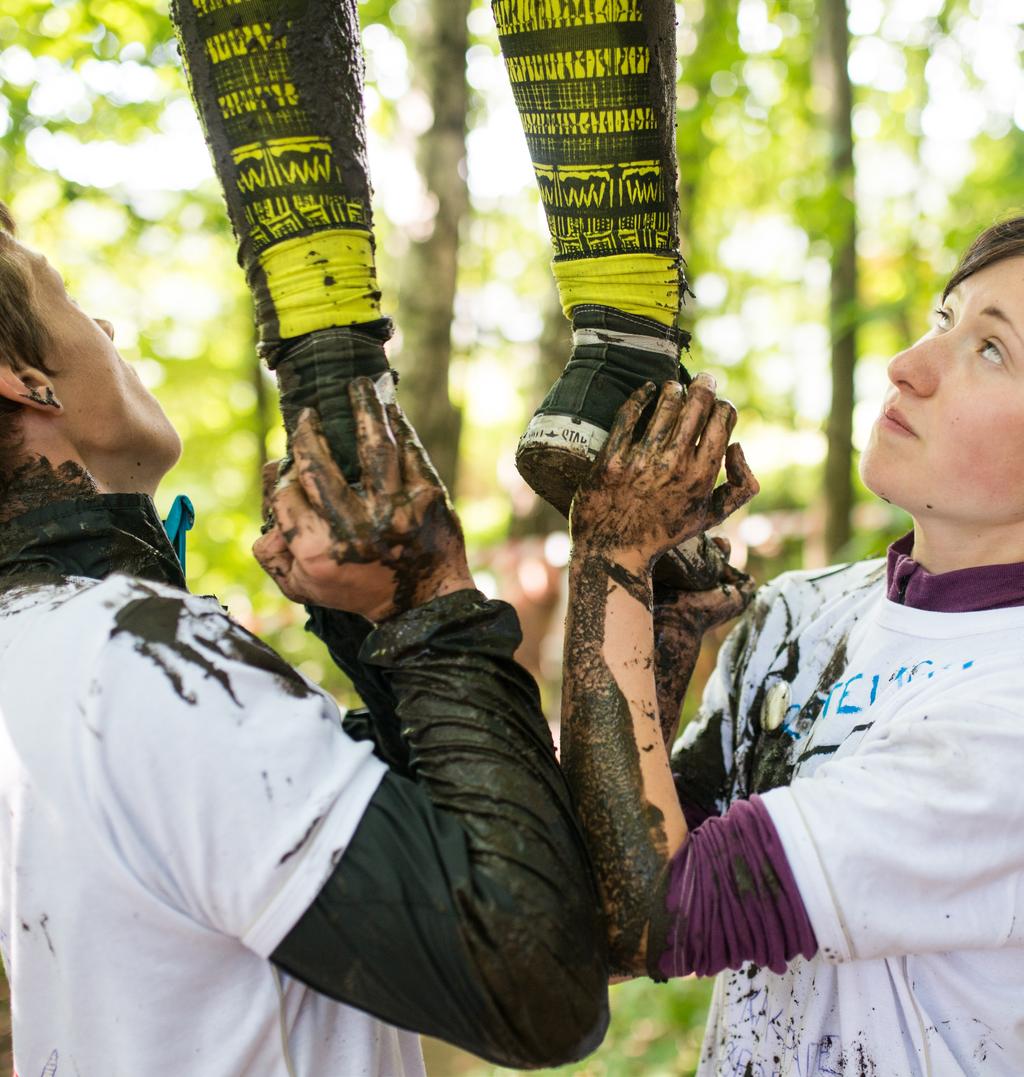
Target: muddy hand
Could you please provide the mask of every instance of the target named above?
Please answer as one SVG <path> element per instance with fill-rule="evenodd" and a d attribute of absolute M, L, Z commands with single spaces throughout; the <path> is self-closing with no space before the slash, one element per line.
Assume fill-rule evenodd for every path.
<path fill-rule="evenodd" d="M 683 590 L 654 581 L 653 594 L 653 612 L 655 651 L 655 677 L 660 722 L 665 746 L 670 749 L 675 740 L 684 698 L 700 651 L 702 639 L 707 631 L 736 617 L 749 605 L 757 586 L 751 578 L 727 563 L 730 550 L 727 540 L 715 538 L 713 542 L 719 547 L 725 561 L 723 574 L 716 585 L 704 591 Z"/>
<path fill-rule="evenodd" d="M 656 639 L 668 641 L 678 634 L 703 633 L 734 618 L 744 611 L 752 599 L 757 587 L 756 581 L 727 563 L 723 577 L 716 586 L 704 591 L 683 591 L 655 584 L 653 609 Z"/>
<path fill-rule="evenodd" d="M 383 408 L 370 380 L 362 377 L 350 385 L 361 474 L 360 484 L 350 486 L 335 463 L 311 408 L 300 413 L 292 439 L 293 466 L 279 481 L 270 498 L 272 526 L 254 545 L 254 555 L 290 599 L 355 612 L 377 622 L 443 594 L 474 586 L 467 564 L 461 531 L 444 489 L 411 427 L 396 404 Z"/>
<path fill-rule="evenodd" d="M 261 470 L 261 511 L 262 519 L 261 534 L 266 534 L 272 530 L 275 522 L 272 501 L 274 492 L 286 469 L 286 461 L 282 459 L 275 459 L 264 464 Z"/>
<path fill-rule="evenodd" d="M 654 580 L 653 603 L 656 636 L 673 634 L 677 625 L 688 629 L 697 628 L 701 633 L 726 622 L 741 614 L 753 598 L 757 585 L 752 578 L 729 563 L 731 544 L 724 536 L 716 536 L 709 539 L 720 551 L 722 559 L 722 572 L 715 586 L 699 591 L 685 590 Z"/>
<path fill-rule="evenodd" d="M 714 378 L 699 373 L 686 391 L 677 381 L 664 384 L 649 424 L 641 436 L 635 436 L 642 413 L 657 392 L 650 383 L 633 394 L 620 409 L 606 443 L 573 501 L 570 520 L 574 542 L 648 566 L 664 552 L 716 525 L 756 494 L 759 488 L 738 444 L 728 444 L 737 416 L 730 402 L 716 399 Z M 724 458 L 727 482 L 714 487 Z"/>

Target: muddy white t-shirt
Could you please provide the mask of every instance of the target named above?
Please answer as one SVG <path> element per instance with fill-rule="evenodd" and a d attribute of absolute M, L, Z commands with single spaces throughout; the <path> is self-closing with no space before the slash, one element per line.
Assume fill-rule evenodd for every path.
<path fill-rule="evenodd" d="M 796 958 L 782 976 L 751 965 L 718 976 L 699 1074 L 744 1077 L 880 1077 L 1024 1074 L 1024 607 L 965 613 L 934 613 L 897 605 L 884 597 L 884 565 L 871 561 L 826 574 L 789 573 L 761 593 L 751 621 L 731 648 L 727 643 L 702 705 L 703 721 L 730 716 L 722 725 L 722 755 L 732 783 L 724 802 L 759 790 L 781 839 L 819 944 L 815 958 Z M 683 737 L 692 742 L 701 730 L 698 722 Z M 735 665 L 740 647 L 745 651 L 738 679 Z"/>
<path fill-rule="evenodd" d="M 346 737 L 335 703 L 227 617 L 216 603 L 154 584 L 116 578 L 6 592 L 0 604 L 0 949 L 11 986 L 15 1067 L 20 1077 L 199 1077 L 401 1077 L 424 1074 L 418 1038 L 322 996 L 277 970 L 267 959 L 315 898 L 345 849 L 385 769 L 367 744 Z"/>

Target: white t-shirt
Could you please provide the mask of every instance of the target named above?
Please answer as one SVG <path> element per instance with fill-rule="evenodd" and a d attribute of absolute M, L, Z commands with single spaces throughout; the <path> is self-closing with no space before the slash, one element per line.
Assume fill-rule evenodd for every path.
<path fill-rule="evenodd" d="M 744 1077 L 901 1077 L 905 1075 L 1019 1077 L 1024 1073 L 1024 608 L 965 613 L 932 613 L 897 605 L 884 597 L 884 566 L 871 561 L 824 574 L 794 573 L 782 577 L 759 595 L 741 679 L 733 681 L 737 651 L 727 645 L 705 695 L 701 714 L 731 713 L 722 730 L 723 757 L 733 780 L 727 800 L 744 794 L 757 757 L 775 740 L 775 758 L 784 760 L 779 786 L 763 794 L 804 900 L 820 948 L 813 960 L 795 959 L 782 976 L 752 965 L 718 976 L 699 1074 Z M 695 723 L 682 740 L 691 744 L 701 728 Z"/>
<path fill-rule="evenodd" d="M 418 1038 L 326 998 L 280 972 L 267 959 L 315 898 L 339 860 L 385 770 L 369 746 L 345 736 L 336 704 L 225 615 L 215 601 L 116 576 L 99 583 L 81 579 L 59 586 L 9 591 L 0 604 L 0 948 L 11 985 L 15 1065 L 20 1077 L 184 1077 L 376 1077 L 410 1077 L 424 1072 Z"/>

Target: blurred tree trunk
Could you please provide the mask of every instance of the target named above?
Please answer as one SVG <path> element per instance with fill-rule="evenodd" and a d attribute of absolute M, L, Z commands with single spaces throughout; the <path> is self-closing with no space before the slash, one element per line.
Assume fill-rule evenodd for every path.
<path fill-rule="evenodd" d="M 851 516 L 853 497 L 852 468 L 852 426 L 857 335 L 858 305 L 852 116 L 852 88 L 848 72 L 849 42 L 847 0 L 822 0 L 820 11 L 820 52 L 822 85 L 826 93 L 830 146 L 829 177 L 833 195 L 830 234 L 832 245 L 829 323 L 830 327 L 832 384 L 831 409 L 826 428 L 828 447 L 825 469 L 826 515 L 825 540 L 828 556 L 833 559 L 851 537 Z"/>
<path fill-rule="evenodd" d="M 448 383 L 451 354 L 451 332 L 456 288 L 459 229 L 469 209 L 465 170 L 468 87 L 465 74 L 468 43 L 467 19 L 472 0 L 429 0 L 422 8 L 423 29 L 412 54 L 418 82 L 428 97 L 433 113 L 433 125 L 419 141 L 418 163 L 426 188 L 436 201 L 436 214 L 430 236 L 412 243 L 403 264 L 398 307 L 403 343 L 398 365 L 401 376 L 400 400 L 445 482 L 454 493 L 462 415 L 449 399 Z"/>

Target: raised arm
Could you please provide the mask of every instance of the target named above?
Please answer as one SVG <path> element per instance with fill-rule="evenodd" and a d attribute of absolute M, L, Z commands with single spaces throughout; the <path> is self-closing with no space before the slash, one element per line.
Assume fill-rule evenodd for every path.
<path fill-rule="evenodd" d="M 736 418 L 732 405 L 715 399 L 713 378 L 699 374 L 686 394 L 677 382 L 666 383 L 644 433 L 636 437 L 643 413 L 654 394 L 653 385 L 637 391 L 623 407 L 592 473 L 575 498 L 571 518 L 573 541 L 563 694 L 563 764 L 588 837 L 607 914 L 612 967 L 618 973 L 646 972 L 647 941 L 652 927 L 661 934 L 658 903 L 670 859 L 687 841 L 687 828 L 670 772 L 657 685 L 651 568 L 659 554 L 724 519 L 758 491 L 738 444 L 726 447 Z M 677 638 L 682 660 L 691 664 L 704 617 L 683 617 Z M 722 605 L 742 605 L 742 595 L 736 583 L 721 584 Z M 714 488 L 724 455 L 728 483 Z M 663 697 L 662 706 L 675 707 L 675 702 Z"/>
<path fill-rule="evenodd" d="M 396 408 L 383 409 L 368 381 L 356 381 L 351 391 L 362 477 L 359 487 L 347 485 L 309 413 L 302 414 L 293 439 L 295 470 L 273 497 L 275 523 L 256 545 L 257 556 L 290 598 L 348 610 L 373 624 L 357 655 L 358 662 L 386 677 L 409 764 L 403 773 L 392 767 L 373 796 L 351 842 L 317 898 L 274 952 L 274 963 L 314 988 L 398 1025 L 444 1038 L 504 1066 L 563 1064 L 598 1045 L 607 1023 L 607 965 L 603 922 L 589 858 L 531 677 L 513 660 L 521 636 L 514 611 L 505 603 L 488 601 L 473 587 L 457 520 L 414 434 Z"/>

